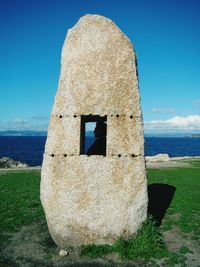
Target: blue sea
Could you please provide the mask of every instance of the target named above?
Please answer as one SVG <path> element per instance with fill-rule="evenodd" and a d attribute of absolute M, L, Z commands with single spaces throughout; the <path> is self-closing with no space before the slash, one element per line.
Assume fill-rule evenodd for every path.
<path fill-rule="evenodd" d="M 44 149 L 46 137 L 42 136 L 0 136 L 0 157 L 5 156 L 12 158 L 12 159 L 21 161 L 33 166 L 41 165 L 42 163 Z M 183 156 L 200 156 L 200 138 L 181 138 L 183 137 L 176 138 L 168 137 L 170 138 L 149 137 L 145 137 L 145 155 L 150 156 L 155 155 L 161 153 L 167 153 L 170 157 Z M 86 145 L 88 148 L 93 141 L 93 137 L 88 137 L 86 141 Z"/>

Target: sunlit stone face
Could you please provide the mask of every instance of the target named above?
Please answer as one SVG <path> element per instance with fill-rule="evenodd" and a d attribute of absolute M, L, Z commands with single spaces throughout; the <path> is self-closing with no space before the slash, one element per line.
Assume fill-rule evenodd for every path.
<path fill-rule="evenodd" d="M 68 31 L 62 51 L 61 70 L 58 89 L 53 106 L 46 144 L 42 169 L 41 188 L 41 200 L 45 212 L 50 233 L 57 245 L 62 247 L 93 243 L 97 244 L 112 243 L 120 236 L 126 237 L 136 232 L 146 217 L 147 209 L 147 192 L 146 173 L 144 157 L 144 142 L 142 120 L 135 53 L 132 45 L 128 38 L 123 34 L 111 20 L 98 15 L 86 15 L 80 19 L 74 27 Z M 91 149 L 86 150 L 86 126 L 88 122 L 96 123 L 93 129 L 94 143 Z"/>

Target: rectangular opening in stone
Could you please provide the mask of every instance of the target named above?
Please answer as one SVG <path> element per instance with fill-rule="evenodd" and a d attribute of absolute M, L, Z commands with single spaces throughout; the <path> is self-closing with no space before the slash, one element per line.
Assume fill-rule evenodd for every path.
<path fill-rule="evenodd" d="M 81 121 L 80 142 L 80 154 L 93 155 L 101 155 L 106 156 L 106 145 L 107 125 L 107 116 L 91 115 L 82 115 L 81 117 Z"/>

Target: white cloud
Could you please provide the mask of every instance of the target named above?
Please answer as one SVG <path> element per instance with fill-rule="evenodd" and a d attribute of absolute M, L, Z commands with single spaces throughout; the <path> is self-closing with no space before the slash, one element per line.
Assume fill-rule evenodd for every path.
<path fill-rule="evenodd" d="M 173 131 L 200 131 L 200 116 L 198 115 L 191 115 L 183 117 L 179 116 L 176 116 L 170 119 L 166 120 L 154 120 L 147 122 L 144 123 L 145 131 L 164 131 L 162 132 L 168 131 L 166 132 Z"/>
<path fill-rule="evenodd" d="M 175 113 L 177 111 L 173 108 L 168 108 L 166 109 L 162 110 L 165 112 Z"/>
<path fill-rule="evenodd" d="M 157 108 L 153 108 L 151 111 L 154 113 L 162 113 L 160 112 L 165 113 L 165 112 L 168 113 L 173 113 L 177 111 L 173 108 L 167 108 L 163 109 Z"/>
<path fill-rule="evenodd" d="M 153 108 L 151 111 L 155 113 L 158 113 L 162 111 L 158 108 Z"/>
<path fill-rule="evenodd" d="M 96 127 L 96 123 L 94 122 L 89 122 L 91 123 L 86 123 L 86 132 L 89 131 L 94 131 L 95 127 Z"/>
<path fill-rule="evenodd" d="M 44 121 L 48 121 L 49 119 L 49 117 L 47 116 L 41 115 L 37 115 L 29 118 L 31 120 Z"/>
<path fill-rule="evenodd" d="M 28 121 L 24 119 L 20 118 L 14 118 L 14 119 L 8 122 L 4 127 L 8 129 L 5 130 L 28 130 L 30 126 Z"/>
<path fill-rule="evenodd" d="M 46 131 L 48 128 L 48 123 L 49 119 L 47 117 L 43 116 L 37 116 L 26 119 L 22 118 L 15 118 L 5 123 L 0 124 L 0 130 L 27 130 L 42 131 Z"/>
<path fill-rule="evenodd" d="M 194 104 L 196 105 L 200 105 L 200 99 L 196 99 L 195 101 L 194 99 Z"/>
<path fill-rule="evenodd" d="M 196 131 L 200 131 L 200 115 L 190 115 L 188 116 L 175 116 L 169 119 L 165 120 L 153 120 L 145 122 L 144 123 L 144 128 L 146 132 L 171 132 Z M 48 119 L 41 118 L 41 120 L 37 119 L 32 119 L 16 118 L 6 123 L 4 123 L 0 122 L 0 130 L 27 130 L 46 131 L 48 128 Z M 92 128 L 87 130 L 93 130 L 94 126 L 92 126 Z"/>
<path fill-rule="evenodd" d="M 24 124 L 28 122 L 27 120 L 19 118 L 16 118 L 12 120 L 13 123 L 20 124 Z"/>

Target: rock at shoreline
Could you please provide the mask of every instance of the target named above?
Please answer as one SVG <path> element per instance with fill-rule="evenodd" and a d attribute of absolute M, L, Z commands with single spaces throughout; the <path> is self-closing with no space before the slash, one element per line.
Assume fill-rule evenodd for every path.
<path fill-rule="evenodd" d="M 16 161 L 8 157 L 4 157 L 0 158 L 0 168 L 27 168 L 28 166 L 28 164 L 20 162 L 21 161 Z"/>
<path fill-rule="evenodd" d="M 147 156 L 145 157 L 145 161 L 147 162 L 151 161 L 150 162 L 167 161 L 170 161 L 170 158 L 168 154 L 158 154 L 154 156 Z"/>
<path fill-rule="evenodd" d="M 169 155 L 165 153 L 166 154 L 159 154 L 152 156 L 146 156 L 145 159 L 146 162 L 161 162 L 174 161 L 185 160 L 196 159 L 200 159 L 200 156 L 185 156 L 173 157 L 169 157 Z"/>

